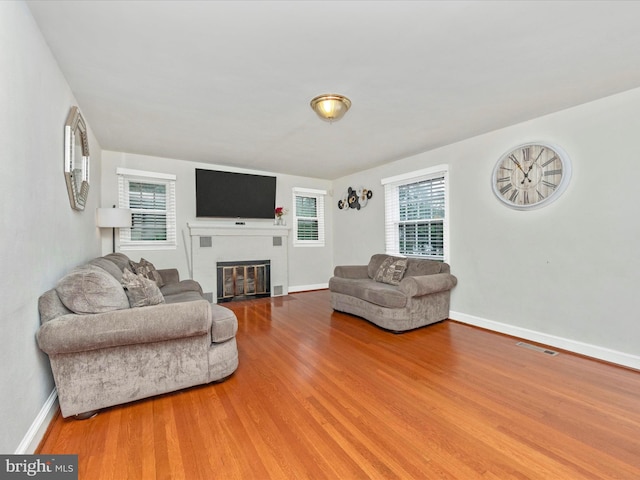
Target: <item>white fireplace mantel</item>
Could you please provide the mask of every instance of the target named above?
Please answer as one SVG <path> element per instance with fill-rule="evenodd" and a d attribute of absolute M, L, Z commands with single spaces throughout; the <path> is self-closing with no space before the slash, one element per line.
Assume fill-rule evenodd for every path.
<path fill-rule="evenodd" d="M 241 224 L 225 222 L 194 222 L 188 224 L 191 236 L 284 236 L 289 236 L 289 227 L 285 226 L 268 224 L 254 223 Z"/>
<path fill-rule="evenodd" d="M 191 240 L 191 269 L 194 279 L 198 281 L 206 294 L 211 293 L 214 303 L 217 296 L 217 275 L 216 266 L 217 262 L 261 260 L 271 260 L 271 296 L 287 295 L 288 291 L 288 245 L 289 227 L 256 222 L 249 222 L 243 223 L 237 222 L 211 221 L 209 222 L 188 222 Z"/>

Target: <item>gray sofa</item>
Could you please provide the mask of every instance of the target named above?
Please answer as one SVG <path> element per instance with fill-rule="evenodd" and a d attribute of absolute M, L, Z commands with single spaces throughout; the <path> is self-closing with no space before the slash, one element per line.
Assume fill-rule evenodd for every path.
<path fill-rule="evenodd" d="M 334 310 L 348 313 L 362 317 L 380 327 L 395 332 L 403 332 L 447 319 L 449 315 L 450 291 L 457 283 L 456 277 L 450 274 L 450 267 L 447 263 L 424 259 L 398 257 L 382 254 L 374 254 L 367 265 L 336 266 L 329 284 L 331 306 Z"/>
<path fill-rule="evenodd" d="M 100 257 L 72 270 L 59 281 L 55 288 L 44 293 L 39 299 L 41 325 L 36 335 L 39 346 L 49 356 L 63 417 L 82 415 L 104 408 L 196 385 L 223 380 L 234 372 L 238 365 L 238 352 L 236 343 L 237 321 L 235 314 L 227 308 L 211 304 L 203 298 L 200 285 L 192 280 L 180 280 L 176 269 L 156 270 L 150 262 L 136 264 L 121 252 Z"/>

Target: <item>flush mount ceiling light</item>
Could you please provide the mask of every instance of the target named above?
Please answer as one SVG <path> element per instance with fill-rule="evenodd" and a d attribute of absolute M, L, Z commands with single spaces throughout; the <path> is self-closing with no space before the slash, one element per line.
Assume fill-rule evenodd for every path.
<path fill-rule="evenodd" d="M 323 121 L 333 122 L 341 119 L 349 109 L 351 105 L 351 101 L 345 96 L 337 94 L 323 94 L 312 99 L 310 103 L 311 107 Z"/>

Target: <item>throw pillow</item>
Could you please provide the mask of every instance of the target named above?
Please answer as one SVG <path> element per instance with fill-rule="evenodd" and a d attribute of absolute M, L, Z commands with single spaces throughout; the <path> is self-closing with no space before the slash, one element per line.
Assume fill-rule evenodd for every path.
<path fill-rule="evenodd" d="M 128 298 L 129 304 L 132 308 L 165 303 L 165 300 L 157 284 L 153 281 L 140 274 L 136 274 L 125 268 L 122 277 L 122 284 L 125 289 L 126 295 Z"/>
<path fill-rule="evenodd" d="M 55 289 L 61 301 L 68 309 L 77 314 L 86 314 L 101 313 L 116 310 L 129 308 L 129 302 L 121 284 L 110 274 L 99 266 L 86 265 L 77 268 L 68 273 L 59 280 Z"/>
<path fill-rule="evenodd" d="M 382 262 L 375 275 L 374 280 L 378 282 L 394 285 L 398 285 L 403 278 L 407 265 L 408 258 L 394 257 L 388 257 Z"/>
<path fill-rule="evenodd" d="M 140 274 L 147 278 L 156 282 L 157 286 L 161 288 L 165 284 L 160 274 L 152 263 L 143 258 L 142 257 L 139 263 L 131 262 L 131 266 L 133 270 L 136 274 Z"/>

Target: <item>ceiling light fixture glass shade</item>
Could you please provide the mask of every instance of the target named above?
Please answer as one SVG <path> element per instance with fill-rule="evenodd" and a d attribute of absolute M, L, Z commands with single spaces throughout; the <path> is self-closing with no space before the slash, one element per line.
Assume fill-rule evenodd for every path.
<path fill-rule="evenodd" d="M 312 99 L 310 103 L 311 107 L 323 121 L 333 122 L 341 119 L 349 109 L 351 106 L 351 101 L 345 96 L 337 94 L 323 94 Z"/>

